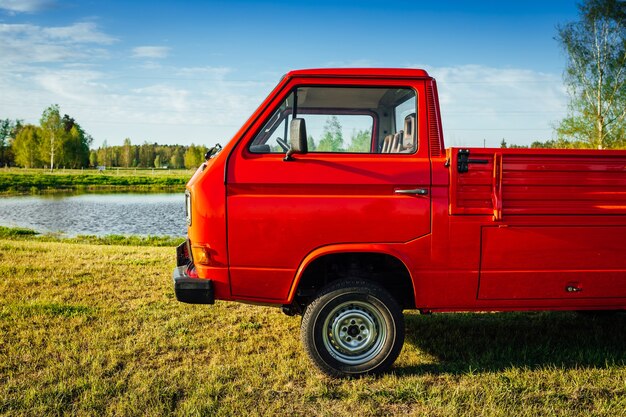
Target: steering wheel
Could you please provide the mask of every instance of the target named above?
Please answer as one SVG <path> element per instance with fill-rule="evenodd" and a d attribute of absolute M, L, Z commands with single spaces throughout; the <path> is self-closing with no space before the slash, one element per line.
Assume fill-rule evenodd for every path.
<path fill-rule="evenodd" d="M 286 141 L 279 137 L 278 138 L 277 136 L 276 141 L 281 148 L 286 152 L 290 149 L 289 145 Z"/>

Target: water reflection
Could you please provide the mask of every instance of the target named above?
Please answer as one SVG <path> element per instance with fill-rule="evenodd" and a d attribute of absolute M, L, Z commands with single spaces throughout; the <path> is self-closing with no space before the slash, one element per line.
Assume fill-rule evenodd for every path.
<path fill-rule="evenodd" d="M 122 234 L 129 235 L 160 235 L 181 236 L 187 233 L 184 214 L 184 193 L 150 194 L 118 193 L 111 194 L 49 195 L 5 197 L 0 198 L 0 225 L 14 227 L 26 227 L 42 232 L 59 232 L 68 236 L 83 235 L 87 234 L 92 235 Z"/>

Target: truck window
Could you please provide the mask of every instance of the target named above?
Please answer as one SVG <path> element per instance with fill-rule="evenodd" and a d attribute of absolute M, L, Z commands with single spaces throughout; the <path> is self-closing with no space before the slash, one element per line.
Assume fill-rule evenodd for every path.
<path fill-rule="evenodd" d="M 372 115 L 349 114 L 343 114 L 338 111 L 331 114 L 300 114 L 297 116 L 305 119 L 309 139 L 308 142 L 308 148 L 309 152 L 336 152 L 367 153 L 371 152 L 372 140 L 372 134 L 374 123 L 374 119 Z"/>
<path fill-rule="evenodd" d="M 305 119 L 308 138 L 308 152 L 345 153 L 414 153 L 417 149 L 416 124 L 416 96 L 414 90 L 407 88 L 322 87 L 300 87 L 285 100 L 274 112 L 249 145 L 249 150 L 254 153 L 285 153 L 289 146 L 289 123 L 293 116 L 294 101 L 297 100 L 296 117 Z"/>
<path fill-rule="evenodd" d="M 406 100 L 398 105 L 394 108 L 395 126 L 396 130 L 404 130 L 406 126 L 405 125 L 405 121 L 410 116 L 415 114 L 415 102 L 414 97 Z"/>

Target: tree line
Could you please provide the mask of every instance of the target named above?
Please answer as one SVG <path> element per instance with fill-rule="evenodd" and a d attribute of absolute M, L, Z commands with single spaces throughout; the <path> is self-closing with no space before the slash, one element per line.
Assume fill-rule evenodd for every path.
<path fill-rule="evenodd" d="M 145 142 L 140 145 L 132 145 L 130 138 L 126 138 L 123 145 L 119 146 L 107 146 L 106 141 L 102 146 L 97 149 L 91 150 L 89 157 L 89 165 L 95 167 L 101 166 L 108 167 L 141 168 L 153 168 L 186 169 L 197 168 L 204 160 L 204 156 L 208 150 L 208 147 L 197 145 L 186 146 L 178 145 L 163 145 Z"/>
<path fill-rule="evenodd" d="M 145 142 L 140 145 L 132 145 L 130 138 L 126 138 L 122 146 L 107 146 L 106 140 L 98 149 L 90 149 L 93 139 L 73 118 L 65 113 L 62 117 L 59 106 L 55 104 L 45 109 L 38 124 L 25 124 L 20 120 L 0 119 L 0 166 L 16 166 L 28 168 L 67 168 L 108 167 L 143 168 L 168 168 L 172 169 L 195 168 L 201 164 L 208 149 L 204 146 L 161 145 Z"/>

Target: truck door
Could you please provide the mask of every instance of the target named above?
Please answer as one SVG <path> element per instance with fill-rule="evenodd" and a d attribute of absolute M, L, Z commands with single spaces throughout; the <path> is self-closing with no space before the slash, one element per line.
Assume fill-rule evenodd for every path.
<path fill-rule="evenodd" d="M 424 100 L 419 91 L 421 87 L 394 80 L 384 87 L 358 87 L 330 80 L 314 85 L 292 85 L 270 105 L 255 129 L 244 136 L 230 158 L 227 169 L 228 240 L 231 288 L 233 296 L 255 297 L 267 301 L 286 299 L 297 269 L 303 259 L 313 250 L 328 245 L 347 243 L 375 243 L 406 242 L 430 233 L 430 169 L 427 140 L 420 143 L 419 138 L 426 137 L 426 127 L 419 110 Z M 284 161 L 288 141 L 289 125 L 294 116 L 305 120 L 308 140 L 308 153 L 295 155 L 291 161 Z"/>

